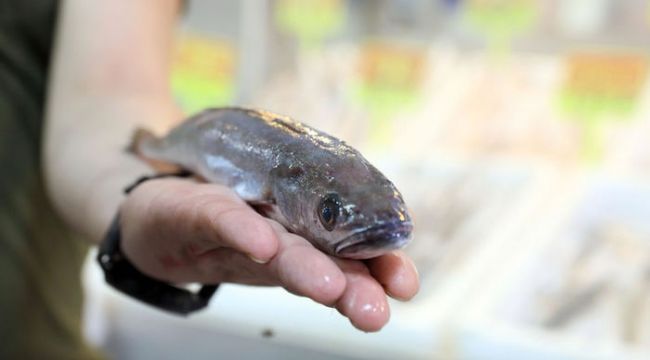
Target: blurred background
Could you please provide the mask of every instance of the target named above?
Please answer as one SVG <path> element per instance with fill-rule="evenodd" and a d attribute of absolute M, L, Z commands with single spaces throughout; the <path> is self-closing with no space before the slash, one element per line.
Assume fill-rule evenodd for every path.
<path fill-rule="evenodd" d="M 414 240 L 407 249 L 417 263 L 422 282 L 421 293 L 410 303 L 392 302 L 392 321 L 378 334 L 358 332 L 335 311 L 281 290 L 223 285 L 207 311 L 184 320 L 149 309 L 106 288 L 95 264 L 89 264 L 85 273 L 87 297 L 86 333 L 90 340 L 119 359 L 237 358 L 253 359 L 650 359 L 650 0 L 240 0 L 190 0 L 179 27 L 172 80 L 178 102 L 189 113 L 214 105 L 247 105 L 286 114 L 332 134 L 358 148 L 400 188 L 416 222 Z"/>

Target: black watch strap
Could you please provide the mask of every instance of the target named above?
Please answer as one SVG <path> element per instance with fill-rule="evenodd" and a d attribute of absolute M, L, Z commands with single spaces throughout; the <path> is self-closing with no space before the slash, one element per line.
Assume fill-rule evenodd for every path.
<path fill-rule="evenodd" d="M 197 292 L 192 292 L 188 290 L 176 287 L 169 283 L 145 275 L 132 265 L 122 252 L 120 245 L 121 240 L 119 212 L 113 220 L 105 238 L 99 248 L 97 259 L 104 272 L 106 282 L 118 290 L 152 306 L 177 314 L 186 315 L 206 307 L 219 285 L 205 285 Z M 142 177 L 124 190 L 127 194 L 140 184 L 148 180 L 159 178 L 175 176 L 186 177 L 192 175 L 184 171 L 183 173 L 163 174 Z"/>

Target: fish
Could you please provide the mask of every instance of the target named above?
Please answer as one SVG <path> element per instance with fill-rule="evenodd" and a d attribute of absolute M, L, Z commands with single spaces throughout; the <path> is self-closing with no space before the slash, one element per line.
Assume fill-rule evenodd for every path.
<path fill-rule="evenodd" d="M 173 164 L 202 178 L 206 181 L 221 184 L 230 188 L 241 198 L 263 215 L 280 223 L 289 231 L 305 238 L 322 252 L 339 258 L 366 259 L 377 257 L 405 246 L 410 242 L 413 223 L 401 194 L 393 183 L 355 149 L 339 139 L 291 118 L 260 109 L 231 107 L 227 108 L 209 108 L 189 118 L 170 130 L 165 136 L 158 137 L 147 131 L 139 128 L 130 149 L 144 160 Z"/>

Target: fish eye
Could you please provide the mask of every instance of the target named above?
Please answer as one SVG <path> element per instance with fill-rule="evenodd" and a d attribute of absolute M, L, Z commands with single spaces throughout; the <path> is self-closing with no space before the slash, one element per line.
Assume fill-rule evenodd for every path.
<path fill-rule="evenodd" d="M 338 195 L 334 194 L 328 194 L 321 200 L 318 212 L 320 220 L 325 229 L 329 231 L 333 230 L 336 224 L 337 218 L 339 217 L 341 204 Z"/>

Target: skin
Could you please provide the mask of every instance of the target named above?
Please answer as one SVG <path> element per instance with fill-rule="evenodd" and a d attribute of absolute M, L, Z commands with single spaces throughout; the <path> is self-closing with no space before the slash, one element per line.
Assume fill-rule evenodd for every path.
<path fill-rule="evenodd" d="M 398 251 L 365 262 L 332 258 L 314 248 L 306 239 L 286 231 L 281 225 L 258 214 L 226 187 L 214 184 L 199 183 L 190 179 L 159 179 L 144 183 L 125 198 L 122 189 L 140 176 L 152 172 L 146 164 L 123 151 L 135 129 L 141 127 L 164 133 L 184 117 L 173 103 L 169 85 L 169 58 L 171 41 L 179 4 L 169 0 L 121 0 L 103 1 L 69 0 L 62 5 L 48 98 L 43 159 L 47 186 L 54 205 L 72 227 L 95 243 L 100 242 L 114 214 L 120 209 L 123 251 L 135 266 L 152 277 L 176 283 L 198 282 L 207 283 L 225 282 L 269 286 L 280 286 L 297 295 L 308 297 L 321 304 L 334 307 L 356 327 L 364 331 L 378 331 L 389 319 L 388 295 L 406 301 L 417 293 L 419 286 L 417 273 L 410 259 Z"/>

